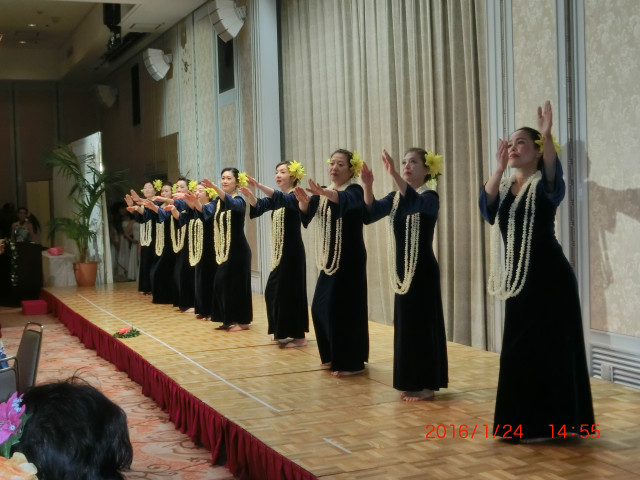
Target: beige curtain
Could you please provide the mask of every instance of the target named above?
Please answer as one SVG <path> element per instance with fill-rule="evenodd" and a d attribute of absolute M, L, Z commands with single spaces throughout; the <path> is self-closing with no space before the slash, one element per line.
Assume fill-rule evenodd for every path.
<path fill-rule="evenodd" d="M 326 160 L 332 151 L 340 147 L 358 151 L 375 172 L 374 192 L 378 198 L 393 190 L 393 183 L 382 167 L 380 156 L 385 147 L 398 163 L 408 147 L 423 147 L 444 155 L 444 173 L 438 186 L 441 205 L 434 247 L 440 263 L 442 291 L 448 339 L 485 349 L 487 343 L 483 263 L 483 237 L 476 196 L 482 183 L 482 158 L 486 134 L 483 125 L 486 109 L 484 14 L 483 0 L 282 0 L 281 7 L 283 147 L 285 159 L 297 159 L 305 165 L 309 177 L 326 184 L 328 180 Z M 389 324 L 393 321 L 393 297 L 390 286 L 385 221 L 365 228 L 368 262 L 369 316 L 371 320 Z M 318 275 L 313 260 L 313 231 L 306 232 L 310 299 Z"/>

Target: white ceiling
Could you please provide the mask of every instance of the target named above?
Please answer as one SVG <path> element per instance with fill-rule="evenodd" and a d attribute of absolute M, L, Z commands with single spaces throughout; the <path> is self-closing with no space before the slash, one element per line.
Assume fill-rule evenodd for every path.
<path fill-rule="evenodd" d="M 146 32 L 146 36 L 141 42 L 147 44 L 202 5 L 207 0 L 132 0 L 127 3 L 116 0 L 108 2 L 90 2 L 71 0 L 0 0 L 0 80 L 55 80 L 96 81 L 118 66 L 100 59 L 106 53 L 109 30 L 102 22 L 103 3 L 120 3 L 122 37 L 131 32 Z M 120 64 L 124 58 L 118 58 Z"/>

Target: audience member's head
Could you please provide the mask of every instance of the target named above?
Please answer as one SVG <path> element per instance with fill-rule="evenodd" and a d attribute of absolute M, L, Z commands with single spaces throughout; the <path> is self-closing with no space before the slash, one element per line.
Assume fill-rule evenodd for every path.
<path fill-rule="evenodd" d="M 132 447 L 129 438 L 125 412 L 96 388 L 75 377 L 63 382 L 34 386 L 25 393 L 23 399 L 29 417 L 25 424 L 21 440 L 13 449 L 25 454 L 26 458 L 37 467 L 39 480 L 66 479 L 79 479 L 112 480 L 125 478 L 120 472 L 130 468 L 133 456 Z"/>

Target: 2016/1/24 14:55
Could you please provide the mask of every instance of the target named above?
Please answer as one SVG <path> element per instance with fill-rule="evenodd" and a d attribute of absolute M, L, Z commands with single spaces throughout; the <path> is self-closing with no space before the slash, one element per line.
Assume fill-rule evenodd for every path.
<path fill-rule="evenodd" d="M 496 425 L 492 432 L 487 424 L 483 424 L 467 425 L 463 424 L 459 425 L 451 424 L 447 425 L 441 424 L 436 425 L 432 424 L 426 426 L 427 432 L 425 439 L 445 439 L 450 433 L 452 438 L 473 438 L 476 436 L 487 438 L 491 437 L 496 438 L 498 431 L 503 428 L 502 438 L 523 438 L 522 425 Z M 557 426 L 549 423 L 551 438 L 561 437 L 580 436 L 580 438 L 587 438 L 590 436 L 597 439 L 600 435 L 599 424 L 583 424 L 578 427 L 565 425 Z"/>

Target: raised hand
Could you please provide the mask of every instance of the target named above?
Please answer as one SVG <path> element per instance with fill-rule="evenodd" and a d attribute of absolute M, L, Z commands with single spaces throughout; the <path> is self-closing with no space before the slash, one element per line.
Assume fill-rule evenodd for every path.
<path fill-rule="evenodd" d="M 293 192 L 295 196 L 297 201 L 301 203 L 307 203 L 307 205 L 310 201 L 310 198 L 303 188 L 301 187 L 295 187 Z"/>
<path fill-rule="evenodd" d="M 309 201 L 310 203 L 310 198 L 304 190 L 303 188 L 299 187 L 294 187 L 293 193 L 297 200 L 299 205 L 299 209 L 304 212 L 307 212 Z"/>
<path fill-rule="evenodd" d="M 500 174 L 505 171 L 508 163 L 508 149 L 509 147 L 508 142 L 498 138 L 498 146 L 496 156 L 497 167 L 496 170 L 499 170 Z"/>
<path fill-rule="evenodd" d="M 324 195 L 324 189 L 318 184 L 311 179 L 308 179 L 309 186 L 310 187 L 306 189 L 308 193 L 309 192 L 314 195 Z"/>
<path fill-rule="evenodd" d="M 209 188 L 214 188 L 214 184 L 209 180 L 210 179 L 204 178 L 201 183 L 206 187 Z"/>
<path fill-rule="evenodd" d="M 245 187 L 240 187 L 239 190 L 240 193 L 245 196 L 251 205 L 254 206 L 257 204 L 257 199 L 253 193 L 249 188 Z M 249 183 L 251 183 L 250 180 Z"/>
<path fill-rule="evenodd" d="M 254 178 L 248 175 L 247 176 L 247 180 L 248 184 L 254 187 L 258 187 L 259 186 L 259 182 Z"/>
<path fill-rule="evenodd" d="M 368 166 L 366 162 L 363 162 L 361 173 L 360 172 L 362 182 L 364 185 L 370 188 L 374 182 L 374 178 L 373 174 L 371 170 Z"/>
<path fill-rule="evenodd" d="M 133 201 L 139 204 L 142 199 L 141 198 L 136 191 L 132 189 L 131 191 L 130 189 L 130 195 Z"/>
<path fill-rule="evenodd" d="M 168 211 L 170 212 L 174 210 L 175 208 L 175 206 L 171 204 L 164 206 L 163 209 L 164 211 Z"/>
<path fill-rule="evenodd" d="M 393 176 L 396 172 L 395 166 L 395 162 L 385 149 L 384 151 L 383 149 L 382 160 L 383 164 L 388 173 Z"/>
<path fill-rule="evenodd" d="M 132 207 L 134 206 L 134 202 L 130 194 L 126 194 L 124 199 L 127 206 L 128 207 Z"/>
<path fill-rule="evenodd" d="M 552 118 L 552 109 L 550 101 L 547 100 L 544 105 L 544 107 L 538 107 L 538 129 L 541 134 L 544 138 L 551 136 Z"/>

